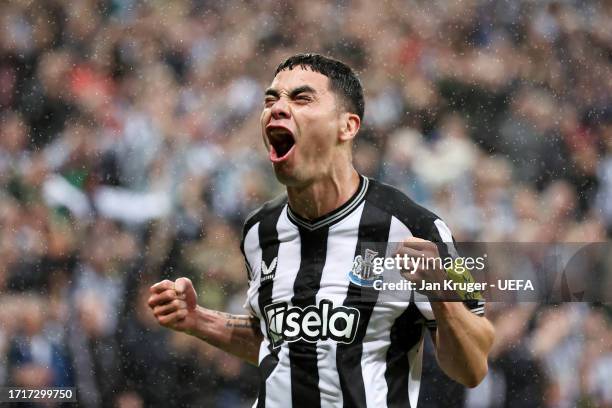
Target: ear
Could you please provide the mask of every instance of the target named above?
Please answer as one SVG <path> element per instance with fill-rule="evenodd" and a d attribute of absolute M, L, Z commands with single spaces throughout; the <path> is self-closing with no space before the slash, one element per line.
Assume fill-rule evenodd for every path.
<path fill-rule="evenodd" d="M 341 124 L 339 139 L 340 142 L 345 142 L 353 140 L 358 132 L 360 128 L 360 119 L 358 115 L 351 113 L 346 112 L 342 114 L 340 120 L 342 121 Z"/>

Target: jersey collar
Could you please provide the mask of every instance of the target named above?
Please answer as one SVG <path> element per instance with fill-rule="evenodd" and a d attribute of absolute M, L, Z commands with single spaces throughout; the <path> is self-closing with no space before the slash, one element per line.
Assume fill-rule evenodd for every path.
<path fill-rule="evenodd" d="M 313 230 L 336 223 L 343 219 L 359 206 L 365 197 L 369 182 L 368 178 L 360 174 L 360 180 L 358 188 L 355 194 L 346 202 L 341 206 L 329 213 L 313 220 L 309 220 L 302 217 L 296 213 L 287 205 L 287 213 L 289 220 L 298 226 L 309 230 Z"/>

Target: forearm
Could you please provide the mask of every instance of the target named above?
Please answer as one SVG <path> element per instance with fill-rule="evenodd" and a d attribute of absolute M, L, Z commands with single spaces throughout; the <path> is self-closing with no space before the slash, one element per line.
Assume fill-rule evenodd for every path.
<path fill-rule="evenodd" d="M 469 387 L 473 387 L 482 381 L 488 370 L 487 357 L 492 345 L 494 337 L 494 328 L 487 319 L 475 315 L 471 312 L 460 302 L 431 302 L 437 325 L 435 336 L 436 354 L 439 365 L 449 377 Z"/>
<path fill-rule="evenodd" d="M 194 327 L 185 332 L 197 337 L 216 347 L 242 359 L 254 365 L 258 365 L 258 358 L 259 350 L 262 339 L 258 320 L 252 316 L 244 315 L 236 315 L 210 310 L 198 306 L 196 310 L 197 316 L 195 320 Z"/>

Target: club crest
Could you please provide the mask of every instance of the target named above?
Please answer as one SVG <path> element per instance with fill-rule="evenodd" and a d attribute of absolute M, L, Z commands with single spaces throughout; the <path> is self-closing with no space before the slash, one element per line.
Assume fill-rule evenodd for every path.
<path fill-rule="evenodd" d="M 349 273 L 349 278 L 351 282 L 359 286 L 363 286 L 372 287 L 376 281 L 382 279 L 382 274 L 374 272 L 373 261 L 379 253 L 370 249 L 365 249 L 364 256 L 358 254 L 354 259 L 351 271 Z"/>

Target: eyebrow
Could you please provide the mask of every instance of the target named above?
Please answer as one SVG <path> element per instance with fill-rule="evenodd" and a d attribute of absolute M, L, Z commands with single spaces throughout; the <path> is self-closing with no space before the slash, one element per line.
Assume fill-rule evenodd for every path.
<path fill-rule="evenodd" d="M 291 90 L 289 93 L 290 98 L 294 98 L 296 96 L 301 93 L 310 93 L 315 94 L 317 93 L 315 89 L 308 85 L 302 85 Z M 268 88 L 265 92 L 265 96 L 269 95 L 277 98 L 281 95 L 280 94 L 278 90 L 272 88 Z"/>

